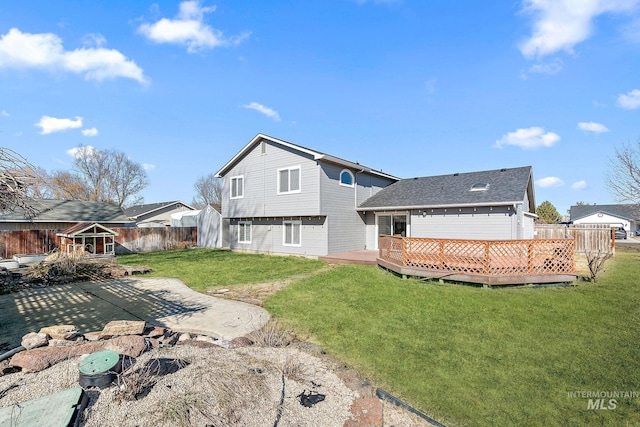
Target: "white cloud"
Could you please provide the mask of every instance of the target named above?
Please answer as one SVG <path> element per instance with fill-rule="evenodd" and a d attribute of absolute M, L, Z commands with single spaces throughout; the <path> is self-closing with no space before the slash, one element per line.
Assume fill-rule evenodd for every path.
<path fill-rule="evenodd" d="M 622 13 L 631 11 L 639 4 L 640 0 L 525 0 L 523 11 L 534 16 L 533 29 L 532 35 L 519 46 L 521 53 L 526 57 L 542 57 L 563 50 L 572 54 L 574 46 L 590 37 L 593 31 L 593 20 L 600 15 L 607 13 Z"/>
<path fill-rule="evenodd" d="M 559 58 L 553 61 L 548 63 L 543 63 L 535 64 L 528 69 L 530 73 L 542 74 L 546 74 L 550 75 L 555 74 L 559 72 L 563 69 L 563 63 Z"/>
<path fill-rule="evenodd" d="M 609 132 L 609 129 L 604 125 L 599 123 L 591 122 L 579 122 L 577 127 L 581 130 L 588 132 L 598 133 L 602 133 Z"/>
<path fill-rule="evenodd" d="M 66 118 L 56 118 L 48 116 L 42 116 L 39 122 L 34 125 L 41 128 L 40 134 L 44 135 L 56 132 L 60 132 L 75 128 L 82 128 L 82 117 L 76 116 L 74 120 Z"/>
<path fill-rule="evenodd" d="M 204 15 L 215 11 L 215 6 L 207 7 L 201 7 L 199 1 L 186 1 L 180 3 L 178 16 L 174 19 L 163 18 L 152 24 L 145 23 L 138 28 L 139 32 L 151 40 L 158 43 L 168 43 L 186 45 L 188 52 L 193 53 L 201 50 L 220 46 L 237 45 L 249 37 L 250 33 L 244 33 L 239 36 L 225 37 L 222 32 L 211 27 L 203 22 Z"/>
<path fill-rule="evenodd" d="M 85 146 L 75 147 L 69 150 L 67 150 L 67 154 L 75 158 L 84 154 L 86 154 L 90 155 L 94 154 L 99 150 L 97 150 L 92 146 L 89 145 Z"/>
<path fill-rule="evenodd" d="M 541 147 L 550 147 L 560 140 L 560 136 L 552 132 L 545 132 L 543 128 L 539 127 L 531 127 L 519 129 L 514 132 L 510 132 L 505 135 L 499 140 L 497 140 L 494 146 L 498 148 L 501 148 L 506 145 L 512 145 L 520 147 L 524 149 L 535 149 Z"/>
<path fill-rule="evenodd" d="M 144 163 L 142 165 L 144 170 L 152 170 L 156 168 L 156 165 L 152 164 Z"/>
<path fill-rule="evenodd" d="M 120 77 L 133 79 L 141 83 L 145 82 L 143 70 L 117 50 L 101 48 L 86 48 L 64 51 L 61 38 L 51 33 L 31 34 L 22 32 L 16 28 L 11 28 L 8 33 L 0 37 L 0 68 L 32 68 L 43 69 L 51 71 L 62 70 L 84 75 L 85 79 L 101 81 L 107 79 L 114 79 Z"/>
<path fill-rule="evenodd" d="M 1 116 L 5 117 L 9 117 L 11 115 L 5 110 L 1 110 L 0 113 Z"/>
<path fill-rule="evenodd" d="M 640 89 L 635 89 L 626 94 L 620 94 L 618 97 L 618 104 L 621 108 L 630 110 L 640 107 Z"/>
<path fill-rule="evenodd" d="M 97 128 L 90 128 L 88 129 L 84 129 L 81 131 L 84 136 L 89 137 L 97 136 L 98 135 L 98 131 Z"/>
<path fill-rule="evenodd" d="M 551 176 L 549 177 L 542 178 L 536 181 L 536 185 L 543 188 L 550 187 L 557 187 L 562 186 L 565 184 L 564 183 L 560 178 Z"/>
<path fill-rule="evenodd" d="M 587 187 L 587 185 L 586 181 L 582 180 L 576 182 L 571 185 L 571 188 L 575 190 L 579 190 L 583 189 Z"/>
<path fill-rule="evenodd" d="M 280 117 L 277 111 L 256 102 L 252 102 L 249 104 L 243 105 L 243 108 L 250 109 L 257 111 L 266 116 L 276 121 L 280 121 Z"/>

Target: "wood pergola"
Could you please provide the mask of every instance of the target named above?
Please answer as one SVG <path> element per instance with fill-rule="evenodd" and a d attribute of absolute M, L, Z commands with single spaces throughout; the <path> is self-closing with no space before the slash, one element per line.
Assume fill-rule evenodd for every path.
<path fill-rule="evenodd" d="M 573 282 L 577 279 L 574 253 L 574 239 L 498 240 L 477 240 L 414 238 L 394 236 L 380 236 L 378 264 L 401 275 L 431 278 L 437 278 L 455 281 L 495 285 Z"/>
<path fill-rule="evenodd" d="M 92 255 L 115 255 L 115 238 L 118 233 L 98 223 L 78 223 L 73 226 L 57 234 L 61 239 L 60 248 L 67 253 L 82 252 Z"/>

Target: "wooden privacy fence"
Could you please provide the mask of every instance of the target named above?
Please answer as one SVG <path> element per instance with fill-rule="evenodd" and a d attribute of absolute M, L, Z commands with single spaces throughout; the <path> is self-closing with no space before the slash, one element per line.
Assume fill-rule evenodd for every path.
<path fill-rule="evenodd" d="M 149 252 L 188 247 L 197 246 L 197 227 L 155 227 L 153 228 L 112 228 L 119 234 L 115 238 L 116 246 L 115 250 L 117 254 L 141 252 Z M 60 238 L 55 235 L 62 230 L 22 230 L 18 231 L 0 231 L 0 257 L 7 259 L 17 254 L 41 254 L 48 253 L 55 249 L 59 249 Z"/>
<path fill-rule="evenodd" d="M 574 254 L 573 239 L 519 240 L 475 240 L 412 238 L 389 236 L 380 236 L 379 245 L 379 264 L 402 274 L 426 277 L 438 277 L 475 283 L 502 284 L 563 282 L 575 280 L 576 272 Z"/>
<path fill-rule="evenodd" d="M 570 237 L 574 238 L 574 251 L 577 253 L 598 252 L 603 253 L 615 253 L 615 242 L 614 229 L 608 225 L 594 224 L 572 224 L 568 226 L 561 224 L 537 224 L 535 227 L 535 239 L 554 239 Z"/>

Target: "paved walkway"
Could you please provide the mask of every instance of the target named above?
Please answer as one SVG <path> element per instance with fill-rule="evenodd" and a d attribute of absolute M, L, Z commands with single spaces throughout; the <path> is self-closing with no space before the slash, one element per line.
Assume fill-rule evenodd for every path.
<path fill-rule="evenodd" d="M 167 327 L 176 331 L 197 333 L 227 340 L 242 336 L 263 326 L 269 319 L 269 313 L 261 307 L 232 300 L 217 298 L 193 291 L 177 279 L 159 278 L 131 278 L 104 282 L 87 282 L 41 288 L 27 289 L 17 293 L 0 296 L 0 348 L 12 348 L 20 344 L 21 337 L 28 332 L 37 332 L 41 327 L 59 324 L 73 324 L 82 332 L 100 331 L 110 320 L 144 320 L 149 324 Z"/>

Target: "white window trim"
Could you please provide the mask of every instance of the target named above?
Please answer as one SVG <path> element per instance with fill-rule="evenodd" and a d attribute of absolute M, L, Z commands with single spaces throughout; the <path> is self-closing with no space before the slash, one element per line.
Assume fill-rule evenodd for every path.
<path fill-rule="evenodd" d="M 230 177 L 230 191 L 229 196 L 230 194 L 230 199 L 239 199 L 244 197 L 244 175 L 237 175 L 239 176 L 234 176 Z M 239 195 L 233 196 L 234 180 L 239 180 L 237 179 L 241 179 L 242 184 L 241 187 L 241 195 Z"/>
<path fill-rule="evenodd" d="M 238 243 L 246 244 L 250 244 L 252 239 L 253 230 L 252 229 L 252 222 L 250 221 L 239 221 L 238 224 Z M 241 235 L 240 230 L 244 225 L 245 229 L 245 240 L 239 240 L 241 239 Z M 249 240 L 246 240 L 246 229 L 247 225 L 249 229 Z"/>
<path fill-rule="evenodd" d="M 277 169 L 277 194 L 279 195 L 290 194 L 301 193 L 301 183 L 302 179 L 301 172 L 301 164 L 296 166 L 286 167 Z M 281 186 L 280 181 L 281 171 L 288 170 L 286 171 L 297 170 L 299 171 L 298 175 L 299 179 L 299 188 L 293 191 L 289 190 L 284 192 L 280 191 Z M 290 188 L 290 174 L 288 174 L 289 178 L 288 188 Z"/>
<path fill-rule="evenodd" d="M 284 220 L 283 223 L 283 246 L 294 247 L 301 247 L 302 245 L 302 221 L 300 220 Z M 286 224 L 291 224 L 292 226 L 297 225 L 299 225 L 300 229 L 299 236 L 299 243 L 286 243 Z"/>
<path fill-rule="evenodd" d="M 339 179 L 339 184 L 342 186 L 353 188 L 355 187 L 355 177 L 353 173 L 349 170 L 348 169 L 344 169 L 340 172 Z M 349 174 L 351 177 L 352 184 L 346 184 L 342 182 L 342 176 L 345 172 Z"/>

